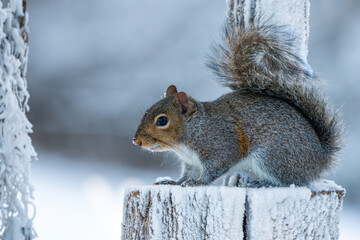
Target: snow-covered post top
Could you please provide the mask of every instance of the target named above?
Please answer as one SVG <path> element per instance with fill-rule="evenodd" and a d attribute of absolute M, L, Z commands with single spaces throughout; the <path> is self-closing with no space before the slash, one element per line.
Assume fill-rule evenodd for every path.
<path fill-rule="evenodd" d="M 330 181 L 321 181 L 308 187 L 268 188 L 257 189 L 219 186 L 199 187 L 159 186 L 132 186 L 127 189 L 124 200 L 122 235 L 122 240 L 149 239 L 212 239 L 216 240 L 253 239 L 265 240 L 278 239 L 338 239 L 339 233 L 338 227 L 342 205 L 342 199 L 344 195 L 344 189 Z"/>
<path fill-rule="evenodd" d="M 0 233 L 1 239 L 10 240 L 28 240 L 37 237 L 32 225 L 32 220 L 35 210 L 32 200 L 32 188 L 29 182 L 29 178 L 30 162 L 32 158 L 37 157 L 28 134 L 32 132 L 32 126 L 27 119 L 25 114 L 28 110 L 28 104 L 29 94 L 27 90 L 26 74 L 28 54 L 28 15 L 26 11 L 26 0 L 10 0 L 7 6 L 3 6 L 0 1 L 0 102 Z"/>

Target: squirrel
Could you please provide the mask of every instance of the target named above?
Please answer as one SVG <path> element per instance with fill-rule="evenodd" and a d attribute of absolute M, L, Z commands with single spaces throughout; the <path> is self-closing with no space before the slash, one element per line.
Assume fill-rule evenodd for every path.
<path fill-rule="evenodd" d="M 144 115 L 133 139 L 133 143 L 151 151 L 174 151 L 182 161 L 181 177 L 176 181 L 163 181 L 158 184 L 175 184 L 185 186 L 209 185 L 215 180 L 231 172 L 240 171 L 239 184 L 244 183 L 253 186 L 287 186 L 292 184 L 303 186 L 322 177 L 336 162 L 336 153 L 341 149 L 342 127 L 339 112 L 332 109 L 316 86 L 312 84 L 319 78 L 309 70 L 309 66 L 296 53 L 296 43 L 282 27 L 252 23 L 236 25 L 228 19 L 225 23 L 221 42 L 214 45 L 207 65 L 231 91 L 212 102 L 200 102 L 184 92 L 179 92 L 173 84 L 167 88 L 165 97 L 151 107 Z"/>

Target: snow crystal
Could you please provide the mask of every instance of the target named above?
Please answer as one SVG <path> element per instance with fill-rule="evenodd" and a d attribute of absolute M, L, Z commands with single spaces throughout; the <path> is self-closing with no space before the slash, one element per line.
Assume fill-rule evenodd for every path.
<path fill-rule="evenodd" d="M 25 77 L 26 73 L 28 53 L 27 49 L 28 17 L 27 13 L 22 13 L 23 0 L 10 0 L 8 6 L 4 8 L 0 1 L 0 42 L 1 46 L 0 63 L 0 170 L 0 233 L 6 239 L 20 240 L 21 239 L 30 239 L 35 238 L 36 234 L 32 226 L 32 220 L 33 216 L 29 216 L 29 206 L 33 206 L 32 200 L 32 188 L 29 183 L 29 172 L 31 159 L 37 157 L 32 145 L 31 140 L 28 134 L 32 132 L 32 126 L 27 119 L 25 114 L 28 109 L 28 101 L 29 95 L 27 91 L 27 85 Z"/>

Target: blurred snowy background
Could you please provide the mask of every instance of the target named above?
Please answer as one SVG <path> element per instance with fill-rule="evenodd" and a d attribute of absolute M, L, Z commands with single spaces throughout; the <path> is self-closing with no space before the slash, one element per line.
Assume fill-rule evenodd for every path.
<path fill-rule="evenodd" d="M 172 155 L 159 154 L 155 155 L 143 151 L 132 145 L 130 141 L 145 110 L 160 98 L 169 84 L 176 84 L 179 89 L 192 94 L 200 100 L 213 100 L 225 93 L 226 89 L 219 86 L 204 65 L 211 41 L 217 39 L 225 14 L 225 1 L 188 0 L 176 1 L 160 0 L 156 1 L 124 0 L 32 0 L 27 2 L 30 19 L 30 50 L 28 72 L 28 88 L 31 95 L 29 117 L 34 126 L 33 143 L 39 154 L 39 160 L 32 163 L 32 181 L 36 189 L 35 193 L 37 208 L 35 223 L 40 239 L 119 239 L 121 225 L 122 193 L 125 185 L 132 183 L 151 183 L 159 176 L 178 176 L 177 165 Z M 315 71 L 326 80 L 325 91 L 329 94 L 331 102 L 338 107 L 342 106 L 347 130 L 346 148 L 342 151 L 338 167 L 329 177 L 347 189 L 341 226 L 341 239 L 360 239 L 360 233 L 360 34 L 360 1 L 315 0 L 311 2 L 309 61 Z"/>

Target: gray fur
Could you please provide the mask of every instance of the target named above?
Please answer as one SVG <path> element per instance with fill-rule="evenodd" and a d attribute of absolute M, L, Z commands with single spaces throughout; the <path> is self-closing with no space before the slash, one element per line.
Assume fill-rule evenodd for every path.
<path fill-rule="evenodd" d="M 333 159 L 328 150 L 324 147 L 312 125 L 294 106 L 276 97 L 267 96 L 257 93 L 244 93 L 235 91 L 220 98 L 214 102 L 202 103 L 198 102 L 199 109 L 192 118 L 186 121 L 186 130 L 180 141 L 198 153 L 206 168 L 199 180 L 207 183 L 211 182 L 228 171 L 233 165 L 242 160 L 238 155 L 238 140 L 236 127 L 240 124 L 243 128 L 250 142 L 251 152 L 261 150 L 262 154 L 261 165 L 262 170 L 269 174 L 269 178 L 264 180 L 270 181 L 274 177 L 273 185 L 291 184 L 302 185 L 320 177 L 322 173 L 330 167 Z"/>

